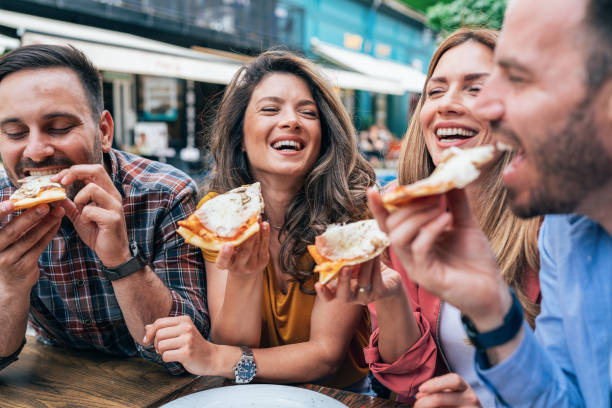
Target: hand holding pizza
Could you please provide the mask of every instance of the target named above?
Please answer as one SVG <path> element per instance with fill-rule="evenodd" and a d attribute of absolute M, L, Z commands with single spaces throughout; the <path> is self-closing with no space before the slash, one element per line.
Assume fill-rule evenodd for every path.
<path fill-rule="evenodd" d="M 85 183 L 85 187 L 80 190 L 75 197 L 73 202 L 65 200 L 61 203 L 80 237 L 98 256 L 104 265 L 111 268 L 128 261 L 131 255 L 129 245 L 121 195 L 115 187 L 103 165 L 76 165 L 62 171 L 51 179 L 67 186 L 79 180 Z"/>
<path fill-rule="evenodd" d="M 56 233 L 60 225 L 64 212 L 62 208 L 52 208 L 47 204 L 42 204 L 25 211 L 0 228 L 0 293 L 7 295 L 11 292 L 20 294 L 27 293 L 37 281 L 39 276 L 38 260 L 42 252 Z M 14 203 L 8 200 L 0 203 L 0 219 L 4 219 L 9 214 L 14 211 Z"/>
<path fill-rule="evenodd" d="M 490 316 L 504 314 L 506 310 L 495 310 L 496 313 L 490 313 L 491 299 L 505 299 L 508 307 L 510 303 L 508 291 L 497 270 L 496 259 L 487 239 L 478 224 L 472 213 L 464 190 L 455 189 L 445 194 L 411 201 L 403 204 L 392 213 L 387 211 L 378 192 L 373 190 L 368 191 L 368 199 L 370 207 L 382 230 L 388 233 L 392 248 L 411 279 L 429 291 L 457 307 L 472 318 L 482 315 L 485 320 Z M 497 321 L 489 323 L 494 327 L 498 326 Z M 450 212 L 446 212 L 446 204 L 450 208 Z"/>
<path fill-rule="evenodd" d="M 229 244 L 223 245 L 217 257 L 216 265 L 219 269 L 226 270 L 230 273 L 237 275 L 250 276 L 253 274 L 260 274 L 266 267 L 269 261 L 269 245 L 270 229 L 269 222 L 260 222 L 260 230 L 244 242 L 236 246 Z"/>
<path fill-rule="evenodd" d="M 317 283 L 315 287 L 318 293 L 328 300 L 337 297 L 347 303 L 355 303 L 363 305 L 400 294 L 404 290 L 403 287 L 400 274 L 396 271 L 386 266 L 379 257 L 375 258 L 358 265 L 347 266 L 342 269 L 339 274 L 339 278 L 335 290 L 319 283 Z"/>

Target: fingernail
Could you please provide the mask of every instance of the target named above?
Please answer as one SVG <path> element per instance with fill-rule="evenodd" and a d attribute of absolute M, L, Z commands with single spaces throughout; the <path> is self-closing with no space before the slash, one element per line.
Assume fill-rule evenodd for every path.
<path fill-rule="evenodd" d="M 48 212 L 48 206 L 46 205 L 39 205 L 41 206 L 37 206 L 36 210 L 37 214 L 42 215 Z"/>
<path fill-rule="evenodd" d="M 148 343 L 148 338 L 146 334 L 143 339 L 143 343 L 145 344 Z"/>

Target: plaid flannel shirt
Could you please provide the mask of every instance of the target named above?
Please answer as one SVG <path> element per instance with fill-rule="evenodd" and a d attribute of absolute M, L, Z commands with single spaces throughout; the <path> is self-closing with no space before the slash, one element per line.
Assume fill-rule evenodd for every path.
<path fill-rule="evenodd" d="M 38 339 L 51 344 L 80 349 L 93 349 L 119 356 L 139 356 L 165 365 L 172 374 L 179 374 L 185 371 L 179 363 L 163 363 L 153 347 L 144 347 L 135 342 L 129 333 L 110 281 L 103 276 L 101 270 L 102 264 L 97 255 L 80 238 L 69 220 L 64 218 L 59 230 L 39 259 L 40 278 L 31 291 L 29 320 L 38 335 Z M 177 233 L 177 221 L 184 219 L 195 210 L 196 185 L 188 176 L 171 166 L 145 159 L 128 153 L 113 150 L 104 156 L 105 162 L 110 165 L 112 182 L 123 197 L 123 205 L 129 240 L 137 241 L 150 266 L 170 290 L 172 298 L 171 316 L 189 315 L 205 339 L 209 331 L 209 319 L 206 301 L 205 271 L 201 251 L 195 247 L 186 244 Z M 0 200 L 6 200 L 15 189 L 2 169 L 0 173 Z"/>

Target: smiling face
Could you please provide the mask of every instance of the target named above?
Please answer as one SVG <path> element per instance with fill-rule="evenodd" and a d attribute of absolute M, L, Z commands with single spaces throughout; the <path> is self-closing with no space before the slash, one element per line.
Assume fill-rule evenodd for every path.
<path fill-rule="evenodd" d="M 44 68 L 46 69 L 24 70 L 7 75 L 0 83 L 0 152 L 8 177 L 15 186 L 19 185 L 18 180 L 29 175 L 35 175 L 55 173 L 74 164 L 102 163 L 102 152 L 109 152 L 112 141 L 112 120 L 106 111 L 97 123 L 93 120 L 89 102 L 80 81 L 74 72 L 66 68 Z"/>
<path fill-rule="evenodd" d="M 496 138 L 512 147 L 518 154 L 504 172 L 503 180 L 511 195 L 513 209 L 519 216 L 580 211 L 581 203 L 612 182 L 612 145 L 609 135 L 609 120 L 603 119 L 610 104 L 610 86 L 598 92 L 587 89 L 586 61 L 589 47 L 594 46 L 592 38 L 587 39 L 584 18 L 586 1 L 564 0 L 544 0 L 538 1 L 514 0 L 507 10 L 503 31 L 496 50 L 496 67 L 479 98 L 477 111 L 482 117 L 492 121 Z"/>
<path fill-rule="evenodd" d="M 243 132 L 243 148 L 247 155 L 253 177 L 260 182 L 263 177 L 272 176 L 290 177 L 294 179 L 303 180 L 313 167 L 319 155 L 321 147 L 321 126 L 317 106 L 305 80 L 289 73 L 272 73 L 265 76 L 254 89 L 245 112 Z"/>
<path fill-rule="evenodd" d="M 426 87 L 426 94 L 420 114 L 420 120 L 427 148 L 435 165 L 438 164 L 445 149 L 452 146 L 465 147 L 472 147 L 489 142 L 490 125 L 488 121 L 476 118 L 472 111 L 477 97 L 483 85 L 493 68 L 493 53 L 490 48 L 476 41 L 468 41 L 450 49 L 442 55 Z"/>

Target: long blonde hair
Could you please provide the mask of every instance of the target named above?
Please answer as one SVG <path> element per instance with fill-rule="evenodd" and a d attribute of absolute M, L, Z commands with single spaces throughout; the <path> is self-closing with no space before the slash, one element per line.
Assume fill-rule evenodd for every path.
<path fill-rule="evenodd" d="M 475 211 L 481 227 L 488 238 L 496 255 L 499 268 L 505 281 L 514 289 L 523 307 L 526 319 L 533 328 L 535 318 L 540 310 L 540 306 L 530 301 L 525 291 L 526 272 L 529 267 L 537 274 L 539 270 L 539 255 L 537 247 L 537 234 L 542 217 L 523 220 L 512 214 L 508 193 L 502 184 L 501 175 L 503 170 L 512 159 L 512 155 L 507 153 L 480 178 L 481 189 L 486 195 L 477 203 L 471 202 L 472 208 L 478 206 Z M 420 121 L 420 115 L 426 96 L 426 87 L 442 55 L 450 49 L 467 42 L 472 41 L 485 45 L 493 51 L 499 34 L 496 30 L 462 28 L 449 35 L 436 50 L 430 63 L 424 88 L 412 118 L 401 149 L 398 177 L 399 184 L 408 184 L 429 176 L 435 167 L 432 159 L 426 146 Z"/>

